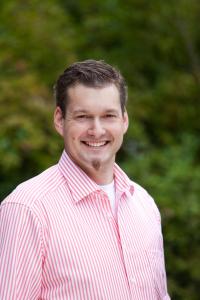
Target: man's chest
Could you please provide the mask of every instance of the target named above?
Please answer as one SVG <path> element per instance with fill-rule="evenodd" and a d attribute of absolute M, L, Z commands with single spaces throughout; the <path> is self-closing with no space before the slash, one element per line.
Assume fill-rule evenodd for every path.
<path fill-rule="evenodd" d="M 162 236 L 158 226 L 154 218 L 141 207 L 131 203 L 123 202 L 119 205 L 117 223 L 113 216 L 107 200 L 99 196 L 96 202 L 83 202 L 75 206 L 65 207 L 59 208 L 59 218 L 54 218 L 55 214 L 50 214 L 49 219 L 50 224 L 47 256 L 44 267 L 46 278 L 50 286 L 55 282 L 61 286 L 56 288 L 66 289 L 69 294 L 77 293 L 83 299 L 90 299 L 96 292 L 95 299 L 107 299 L 110 292 L 110 299 L 131 299 L 139 286 L 143 288 L 151 294 L 154 289 L 153 284 L 154 260 L 153 255 L 159 258 L 162 265 L 161 249 L 162 247 Z M 84 296 L 80 294 L 85 292 Z"/>

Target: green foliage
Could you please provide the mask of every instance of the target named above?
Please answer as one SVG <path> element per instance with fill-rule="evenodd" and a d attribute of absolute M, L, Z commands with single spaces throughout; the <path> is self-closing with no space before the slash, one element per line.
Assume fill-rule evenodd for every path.
<path fill-rule="evenodd" d="M 22 72 L 34 72 L 45 84 L 52 85 L 55 79 L 55 74 L 61 70 L 65 64 L 72 62 L 75 58 L 73 52 L 73 29 L 68 15 L 64 14 L 60 6 L 53 0 L 47 0 L 41 1 L 37 0 L 24 2 L 23 0 L 10 0 L 2 5 L 0 14 L 1 22 L 0 54 L 2 61 L 1 65 L 5 72 L 1 75 L 16 75 Z"/>
<path fill-rule="evenodd" d="M 2 195 L 12 188 L 10 187 L 27 178 L 34 175 L 45 168 L 49 163 L 49 161 L 57 161 L 54 157 L 55 153 L 58 153 L 61 148 L 61 140 L 58 138 L 53 129 L 51 117 L 53 110 L 53 104 L 49 101 L 52 97 L 47 88 L 39 83 L 34 75 L 30 73 L 18 77 L 11 80 L 2 79 L 0 83 L 1 94 L 0 101 L 1 108 L 0 115 L 1 122 L 0 139 L 0 155 L 3 159 L 0 160 L 0 173 L 1 183 L 0 194 Z"/>
<path fill-rule="evenodd" d="M 129 100 L 128 107 L 130 126 L 123 147 L 118 156 L 119 162 L 133 179 L 145 187 L 152 194 L 161 210 L 164 232 L 169 288 L 172 299 L 181 300 L 198 300 L 199 280 L 200 276 L 199 253 L 200 204 L 199 200 L 200 188 L 200 141 L 199 137 L 200 127 L 200 103 L 199 99 L 200 87 L 200 62 L 199 58 L 200 48 L 199 20 L 200 6 L 197 0 L 164 1 L 130 0 L 119 1 L 115 0 L 102 1 L 96 0 L 65 1 L 61 0 L 7 0 L 2 0 L 1 4 L 0 19 L 0 103 L 1 107 L 0 114 L 1 123 L 0 132 L 0 195 L 2 199 L 20 182 L 38 173 L 57 161 L 62 150 L 62 142 L 53 129 L 52 118 L 54 104 L 52 88 L 59 73 L 71 62 L 88 58 L 103 59 L 119 68 L 125 77 L 129 87 Z"/>
<path fill-rule="evenodd" d="M 0 192 L 1 199 L 6 194 L 18 183 L 38 173 L 52 163 L 57 161 L 58 155 L 62 148 L 62 143 L 53 130 L 52 121 L 52 116 L 54 103 L 53 99 L 52 88 L 58 73 L 63 69 L 63 66 L 75 60 L 73 33 L 73 28 L 71 25 L 69 16 L 61 8 L 56 1 L 21 1 L 10 0 L 2 2 L 0 14 L 1 23 L 0 28 L 0 84 L 1 94 L 0 99 L 1 107 L 0 116 L 1 120 L 0 139 L 0 155 L 4 158 L 0 162 L 0 177 L 1 181 Z"/>

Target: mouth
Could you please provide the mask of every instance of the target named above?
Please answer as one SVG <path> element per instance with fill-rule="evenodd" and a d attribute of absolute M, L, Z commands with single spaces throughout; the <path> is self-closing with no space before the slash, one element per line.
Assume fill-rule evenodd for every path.
<path fill-rule="evenodd" d="M 108 144 L 110 142 L 108 141 L 101 141 L 97 142 L 96 140 L 96 142 L 90 141 L 82 141 L 83 144 L 87 146 L 92 148 L 96 148 L 96 149 L 104 146 Z"/>

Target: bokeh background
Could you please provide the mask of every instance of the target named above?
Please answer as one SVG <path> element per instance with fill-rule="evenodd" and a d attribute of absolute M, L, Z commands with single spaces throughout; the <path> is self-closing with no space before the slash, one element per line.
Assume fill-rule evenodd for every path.
<path fill-rule="evenodd" d="M 53 86 L 57 77 L 70 63 L 90 58 L 102 59 L 120 69 L 126 80 L 129 87 L 128 111 L 131 122 L 123 147 L 118 156 L 118 162 L 126 170 L 133 180 L 144 186 L 155 199 L 162 215 L 169 292 L 174 300 L 199 300 L 200 271 L 200 114 L 200 0 L 194 0 L 150 0 L 108 0 L 104 1 L 90 0 L 1 0 L 0 19 L 0 197 L 1 201 L 20 182 L 37 174 L 58 161 L 63 147 L 61 140 L 53 129 L 52 115 L 54 108 Z"/>

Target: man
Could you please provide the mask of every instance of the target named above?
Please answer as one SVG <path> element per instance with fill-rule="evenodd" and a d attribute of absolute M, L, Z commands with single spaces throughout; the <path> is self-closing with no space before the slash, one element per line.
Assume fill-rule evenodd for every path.
<path fill-rule="evenodd" d="M 125 107 L 127 95 L 124 79 L 119 72 L 109 65 L 101 61 L 88 60 L 71 65 L 60 77 L 55 85 L 56 105 L 54 117 L 55 128 L 64 140 L 64 150 L 58 164 L 48 169 L 41 174 L 21 184 L 4 201 L 1 206 L 0 283 L 0 300 L 32 299 L 59 300 L 63 299 L 86 300 L 126 300 L 130 299 L 139 300 L 170 299 L 167 293 L 163 246 L 159 212 L 153 200 L 142 187 L 130 180 L 115 162 L 115 156 L 121 145 L 128 126 L 128 115 Z"/>

